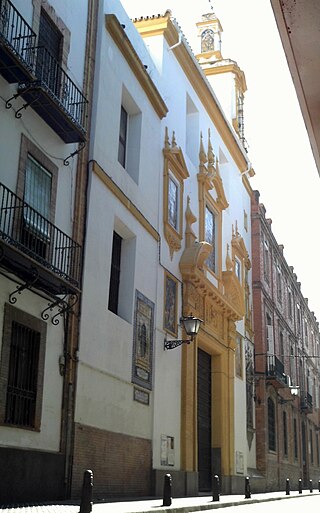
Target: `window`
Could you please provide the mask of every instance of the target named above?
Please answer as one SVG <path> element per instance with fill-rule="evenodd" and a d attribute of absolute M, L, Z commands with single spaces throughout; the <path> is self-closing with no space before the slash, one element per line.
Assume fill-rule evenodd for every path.
<path fill-rule="evenodd" d="M 269 314 L 266 314 L 266 330 L 267 346 L 267 350 L 268 354 L 273 355 L 275 354 L 274 343 L 273 329 L 271 317 Z"/>
<path fill-rule="evenodd" d="M 264 254 L 263 252 L 264 258 L 264 277 L 267 282 L 269 282 L 270 267 L 270 263 L 269 246 L 267 241 L 265 239 L 264 244 Z"/>
<path fill-rule="evenodd" d="M 240 282 L 241 282 L 241 263 L 236 257 L 235 259 L 235 273 Z"/>
<path fill-rule="evenodd" d="M 138 185 L 139 181 L 140 155 L 142 119 L 142 114 L 140 109 L 126 88 L 123 86 L 122 90 L 121 107 L 119 115 L 119 130 L 118 153 L 118 160 L 122 167 L 126 170 L 128 174 Z"/>
<path fill-rule="evenodd" d="M 239 334 L 236 337 L 236 344 L 235 358 L 236 372 L 236 376 L 240 378 L 244 377 L 243 376 L 243 367 L 242 358 L 243 360 L 242 353 L 242 338 Z"/>
<path fill-rule="evenodd" d="M 109 290 L 109 300 L 108 309 L 117 315 L 118 312 L 119 293 L 120 279 L 120 272 L 121 254 L 122 238 L 115 232 L 113 232 L 112 256 L 111 261 L 110 285 Z"/>
<path fill-rule="evenodd" d="M 268 444 L 269 450 L 274 451 L 276 451 L 276 433 L 275 404 L 273 400 L 274 399 L 268 398 Z"/>
<path fill-rule="evenodd" d="M 135 273 L 136 241 L 135 235 L 116 217 L 112 239 L 112 249 L 110 248 L 111 257 L 110 268 L 109 294 L 108 303 L 108 309 L 112 312 L 128 322 L 132 322 L 133 297 Z"/>
<path fill-rule="evenodd" d="M 50 235 L 50 226 L 47 221 L 50 215 L 52 176 L 45 168 L 28 154 L 26 165 L 26 169 L 24 189 L 24 201 L 29 205 L 24 208 L 23 217 L 22 241 L 24 245 L 42 257 L 46 256 L 47 245 Z"/>
<path fill-rule="evenodd" d="M 40 429 L 42 400 L 46 329 L 46 323 L 7 304 L 5 306 L 3 340 L 1 358 L 0 374 L 3 385 L 0 398 L 0 422 L 9 426 L 38 430 Z"/>
<path fill-rule="evenodd" d="M 289 318 L 292 319 L 292 293 L 290 289 L 288 289 L 288 310 Z"/>
<path fill-rule="evenodd" d="M 309 431 L 309 448 L 311 464 L 315 463 L 314 462 L 313 445 L 313 432 L 311 428 Z"/>
<path fill-rule="evenodd" d="M 126 165 L 126 157 L 127 135 L 128 115 L 127 113 L 123 106 L 121 108 L 120 123 L 119 138 L 118 159 L 118 160 L 125 169 Z"/>
<path fill-rule="evenodd" d="M 206 205 L 205 214 L 205 241 L 212 245 L 212 250 L 206 261 L 207 266 L 214 272 L 216 272 L 216 220 L 214 212 Z"/>
<path fill-rule="evenodd" d="M 38 46 L 44 46 L 54 58 L 58 62 L 60 62 L 61 58 L 62 42 L 63 38 L 61 33 L 55 24 L 50 18 L 43 8 L 41 8 L 40 22 L 39 29 L 38 42 Z"/>
<path fill-rule="evenodd" d="M 277 266 L 277 273 L 276 277 L 277 287 L 277 298 L 280 303 L 282 303 L 282 281 L 281 270 L 279 266 Z"/>
<path fill-rule="evenodd" d="M 179 224 L 179 186 L 170 173 L 169 177 L 168 192 L 168 220 L 170 225 L 176 230 L 178 230 Z"/>
<path fill-rule="evenodd" d="M 294 457 L 297 461 L 298 457 L 298 440 L 297 425 L 297 421 L 295 417 L 293 420 L 294 438 Z"/>
<path fill-rule="evenodd" d="M 279 338 L 280 354 L 280 358 L 283 362 L 284 360 L 284 335 L 282 330 L 280 330 L 279 334 Z"/>
<path fill-rule="evenodd" d="M 287 457 L 288 455 L 288 442 L 287 423 L 287 414 L 284 410 L 283 415 L 283 448 L 284 456 Z"/>
<path fill-rule="evenodd" d="M 54 222 L 56 203 L 57 184 L 58 176 L 58 168 L 30 141 L 22 134 L 17 186 L 17 195 L 22 198 L 27 204 L 17 222 L 21 226 L 20 237 L 20 242 L 26 247 L 43 258 L 47 258 L 50 236 L 50 222 Z"/>

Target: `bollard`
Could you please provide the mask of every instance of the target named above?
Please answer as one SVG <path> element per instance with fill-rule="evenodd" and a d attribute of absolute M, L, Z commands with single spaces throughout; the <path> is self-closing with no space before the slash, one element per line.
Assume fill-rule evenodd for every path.
<path fill-rule="evenodd" d="M 313 493 L 313 482 L 311 478 L 309 481 L 309 487 L 310 493 Z"/>
<path fill-rule="evenodd" d="M 250 481 L 249 477 L 246 477 L 245 480 L 245 499 L 250 498 L 251 498 L 251 496 Z"/>
<path fill-rule="evenodd" d="M 300 494 L 302 494 L 302 479 L 299 479 L 298 484 L 299 495 Z"/>
<path fill-rule="evenodd" d="M 214 475 L 213 477 L 212 484 L 212 489 L 213 501 L 220 501 L 220 484 L 218 475 Z"/>
<path fill-rule="evenodd" d="M 320 493 L 320 479 L 318 482 L 318 490 Z"/>
<path fill-rule="evenodd" d="M 172 502 L 172 478 L 170 474 L 166 474 L 164 477 L 163 499 L 163 506 L 171 506 Z"/>
<path fill-rule="evenodd" d="M 82 489 L 80 507 L 80 512 L 78 513 L 91 513 L 93 504 L 92 500 L 93 486 L 93 473 L 91 470 L 87 470 L 84 472 L 83 481 L 83 485 Z"/>
<path fill-rule="evenodd" d="M 288 477 L 286 480 L 286 495 L 290 495 L 290 481 Z"/>

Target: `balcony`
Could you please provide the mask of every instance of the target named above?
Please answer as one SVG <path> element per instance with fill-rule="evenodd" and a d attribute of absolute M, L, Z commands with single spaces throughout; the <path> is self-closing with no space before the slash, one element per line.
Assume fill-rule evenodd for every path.
<path fill-rule="evenodd" d="M 19 13 L 9 0 L 0 0 L 0 73 L 10 84 L 32 79 L 33 75 L 35 56 L 33 49 L 36 43 L 36 35 L 31 28 Z"/>
<path fill-rule="evenodd" d="M 272 384 L 276 388 L 282 388 L 287 386 L 287 378 L 284 372 L 284 366 L 282 362 L 274 355 L 267 355 L 266 372 L 266 377 Z"/>
<path fill-rule="evenodd" d="M 309 414 L 313 412 L 313 402 L 311 394 L 310 394 L 306 391 L 301 391 L 300 398 L 300 407 L 302 412 L 308 414 Z"/>
<path fill-rule="evenodd" d="M 15 274 L 26 283 L 30 282 L 36 288 L 55 295 L 64 294 L 74 294 L 79 290 L 81 270 L 81 246 L 74 241 L 12 192 L 6 187 L 0 183 L 0 265 L 8 271 Z"/>
<path fill-rule="evenodd" d="M 21 111 L 30 105 L 39 115 L 59 136 L 66 143 L 84 143 L 86 139 L 86 120 L 87 100 L 80 90 L 45 47 L 37 46 L 37 37 L 31 28 L 9 0 L 0 0 L 0 74 L 10 83 L 18 83 L 18 92 L 6 102 L 7 108 L 12 107 L 12 100 L 21 96 L 27 102 L 16 113 L 17 118 L 21 118 Z"/>
<path fill-rule="evenodd" d="M 27 102 L 26 106 L 30 105 L 42 118 L 61 138 L 66 143 L 86 142 L 86 114 L 87 100 L 79 89 L 45 47 L 38 47 L 33 49 L 35 53 L 36 57 L 34 73 L 36 78 L 32 81 L 24 81 L 19 83 L 18 92 Z"/>

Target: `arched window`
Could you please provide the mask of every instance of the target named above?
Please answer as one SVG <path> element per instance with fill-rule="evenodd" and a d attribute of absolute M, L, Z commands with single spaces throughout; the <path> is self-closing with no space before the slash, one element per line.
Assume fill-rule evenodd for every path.
<path fill-rule="evenodd" d="M 268 446 L 269 450 L 274 451 L 276 451 L 276 427 L 275 408 L 275 404 L 273 400 L 274 399 L 268 398 Z"/>

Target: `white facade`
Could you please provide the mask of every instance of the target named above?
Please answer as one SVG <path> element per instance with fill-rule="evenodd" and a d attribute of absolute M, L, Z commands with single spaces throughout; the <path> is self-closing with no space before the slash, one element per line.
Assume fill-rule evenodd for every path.
<path fill-rule="evenodd" d="M 225 479 L 226 489 L 237 490 L 238 482 L 255 464 L 254 444 L 251 438 L 249 450 L 246 408 L 246 370 L 245 350 L 249 334 L 243 306 L 245 302 L 245 267 L 250 260 L 250 187 L 247 175 L 251 166 L 230 121 L 223 113 L 214 92 L 184 39 L 176 47 L 171 48 L 178 35 L 177 25 L 167 16 L 131 22 L 119 3 L 106 1 L 100 7 L 94 90 L 95 97 L 89 160 L 89 179 L 85 258 L 75 419 L 74 461 L 72 494 L 78 494 L 84 468 L 95 468 L 95 488 L 97 496 L 161 494 L 163 473 L 172 472 L 175 493 L 189 494 L 198 492 L 198 461 L 190 459 L 190 452 L 197 453 L 196 413 L 193 418 L 192 443 L 188 443 L 189 411 L 196 412 L 196 404 L 189 400 L 187 360 L 199 348 L 212 358 L 212 416 L 216 407 L 219 420 L 212 428 L 213 466 Z M 164 350 L 164 339 L 186 338 L 178 324 L 181 315 L 191 314 L 182 293 L 190 286 L 182 266 L 192 235 L 184 235 L 191 227 L 200 246 L 206 250 L 204 227 L 205 204 L 207 200 L 216 206 L 220 223 L 217 229 L 217 271 L 212 272 L 200 265 L 206 287 L 201 298 L 205 324 L 194 343 L 171 351 Z M 199 157 L 201 133 L 205 154 L 213 153 L 214 175 L 208 191 L 201 184 L 199 166 L 207 164 Z M 168 217 L 168 186 L 176 190 L 176 228 L 172 231 Z M 170 329 L 167 308 L 169 280 L 175 286 L 174 320 Z M 218 335 L 213 324 L 214 308 L 205 297 L 211 298 L 216 292 L 217 312 L 223 331 Z M 238 362 L 242 370 L 241 378 L 235 376 L 236 336 L 241 338 Z M 152 31 L 149 26 L 166 23 L 167 30 Z M 235 306 L 231 297 L 232 286 L 242 306 Z M 114 287 L 114 268 L 121 269 Z M 237 257 L 239 261 L 239 278 L 234 268 Z M 218 451 L 223 462 L 218 469 Z M 222 378 L 224 364 L 229 368 Z M 192 379 L 198 379 L 195 366 Z M 193 398 L 198 393 L 195 383 Z M 247 280 L 251 282 L 249 265 Z M 227 458 L 232 462 L 225 468 Z"/>

